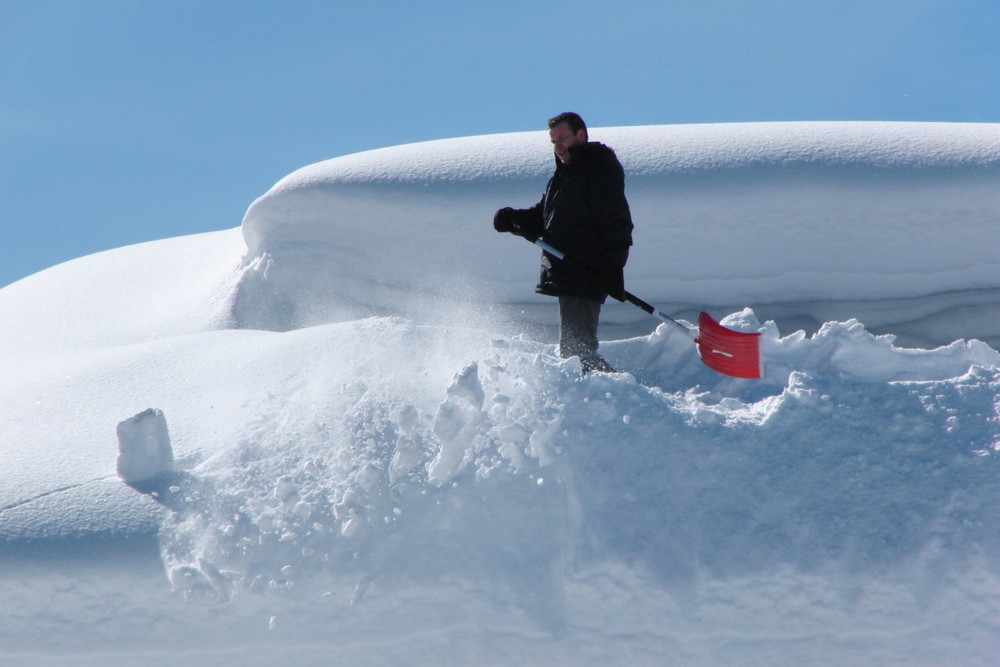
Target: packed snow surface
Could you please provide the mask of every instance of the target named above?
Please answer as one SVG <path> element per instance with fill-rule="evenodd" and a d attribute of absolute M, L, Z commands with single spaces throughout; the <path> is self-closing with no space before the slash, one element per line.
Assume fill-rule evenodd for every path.
<path fill-rule="evenodd" d="M 733 329 L 761 332 L 766 377 L 737 381 L 706 369 L 688 337 L 667 324 L 656 328 L 623 306 L 608 308 L 602 352 L 621 373 L 581 375 L 577 360 L 560 360 L 551 341 L 552 303 L 532 293 L 539 253 L 521 240 L 492 232 L 493 210 L 537 202 L 553 164 L 545 132 L 475 137 L 403 146 L 338 158 L 294 172 L 254 203 L 237 229 L 122 248 L 62 264 L 0 290 L 0 361 L 4 369 L 0 432 L 0 664 L 390 664 L 991 665 L 1000 653 L 1000 327 L 997 323 L 1000 130 L 995 124 L 777 123 L 593 129 L 592 138 L 614 146 L 627 170 L 637 241 L 626 274 L 628 288 L 671 313 L 707 309 Z"/>

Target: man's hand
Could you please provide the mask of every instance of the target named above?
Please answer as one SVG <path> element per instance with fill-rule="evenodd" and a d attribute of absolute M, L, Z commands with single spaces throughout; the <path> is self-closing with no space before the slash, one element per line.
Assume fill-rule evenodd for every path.
<path fill-rule="evenodd" d="M 515 230 L 517 229 L 515 221 L 516 216 L 514 210 L 508 206 L 497 211 L 494 216 L 493 223 L 494 227 L 497 232 L 507 232 L 516 233 Z"/>
<path fill-rule="evenodd" d="M 524 221 L 522 216 L 524 212 L 513 209 L 508 206 L 497 211 L 494 217 L 494 228 L 499 232 L 509 232 L 527 239 L 533 243 L 538 237 L 528 231 L 523 227 Z"/>

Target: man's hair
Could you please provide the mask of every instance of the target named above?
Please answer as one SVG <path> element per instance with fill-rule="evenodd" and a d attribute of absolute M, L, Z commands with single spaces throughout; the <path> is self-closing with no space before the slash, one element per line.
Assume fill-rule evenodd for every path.
<path fill-rule="evenodd" d="M 561 123 L 566 123 L 573 133 L 575 134 L 582 130 L 587 137 L 587 128 L 585 123 L 581 117 L 576 113 L 572 112 L 565 112 L 557 115 L 548 120 L 548 128 L 551 129 Z"/>

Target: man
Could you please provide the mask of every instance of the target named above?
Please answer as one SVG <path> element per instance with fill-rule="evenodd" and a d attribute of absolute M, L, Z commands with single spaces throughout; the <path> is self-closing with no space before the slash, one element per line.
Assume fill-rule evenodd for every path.
<path fill-rule="evenodd" d="M 598 142 L 590 142 L 585 122 L 576 113 L 563 113 L 548 120 L 549 133 L 556 157 L 556 168 L 540 201 L 530 209 L 503 208 L 494 215 L 494 226 L 497 231 L 514 233 L 533 241 L 539 237 L 592 271 L 595 277 L 543 252 L 541 276 L 536 292 L 558 298 L 560 323 L 559 351 L 563 358 L 579 356 L 584 371 L 614 372 L 612 368 L 598 353 L 597 329 L 601 306 L 609 295 L 619 300 L 624 298 L 623 271 L 632 241 L 631 234 L 633 227 L 629 208 L 624 192 L 624 171 L 612 149 Z"/>

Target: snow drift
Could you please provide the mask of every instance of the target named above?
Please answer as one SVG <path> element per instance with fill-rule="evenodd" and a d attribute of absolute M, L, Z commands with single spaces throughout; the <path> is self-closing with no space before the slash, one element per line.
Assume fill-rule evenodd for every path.
<path fill-rule="evenodd" d="M 551 165 L 543 133 L 458 139 L 339 158 L 292 174 L 249 208 L 243 228 L 124 248 L 64 264 L 0 290 L 0 362 L 6 370 L 0 444 L 0 599 L 8 613 L 0 629 L 0 660 L 18 664 L 265 664 L 291 659 L 310 664 L 992 664 L 1000 651 L 1000 352 L 968 331 L 998 332 L 981 314 L 997 275 L 987 248 L 996 201 L 998 128 L 986 126 L 822 123 L 594 130 L 626 163 L 639 240 L 627 277 L 636 292 L 662 303 L 727 311 L 715 298 L 735 299 L 725 325 L 762 334 L 767 374 L 759 381 L 734 380 L 705 369 L 689 339 L 667 327 L 601 344 L 604 356 L 628 373 L 580 375 L 578 362 L 558 359 L 548 338 L 516 333 L 521 311 L 544 322 L 547 308 L 531 294 L 537 252 L 490 229 L 489 218 L 500 205 L 534 202 Z M 855 316 L 866 313 L 919 339 L 947 339 L 939 348 L 902 348 Z M 803 331 L 781 326 L 838 308 L 850 314 Z M 142 473 L 133 478 L 116 465 L 119 453 L 137 457 Z"/>
<path fill-rule="evenodd" d="M 914 342 L 944 344 L 962 336 L 1000 342 L 1000 267 L 993 249 L 999 245 L 1000 128 L 993 124 L 839 123 L 828 122 L 631 127 L 592 129 L 592 138 L 614 146 L 627 172 L 627 192 L 636 222 L 635 244 L 626 275 L 631 292 L 689 318 L 705 307 L 728 312 L 750 305 L 762 316 L 813 331 L 826 320 L 859 317 L 875 331 L 886 331 Z M 419 317 L 418 294 L 513 303 L 537 320 L 551 316 L 544 297 L 533 295 L 538 253 L 508 237 L 497 237 L 489 224 L 493 211 L 502 206 L 528 207 L 537 201 L 554 164 L 544 131 L 446 140 L 384 149 L 329 160 L 289 174 L 249 208 L 242 227 L 255 270 L 246 276 L 237 310 L 240 325 L 281 329 L 379 310 Z M 648 323 L 640 311 L 616 304 L 604 322 Z M 410 274 L 415 245 L 428 253 L 429 264 Z"/>

